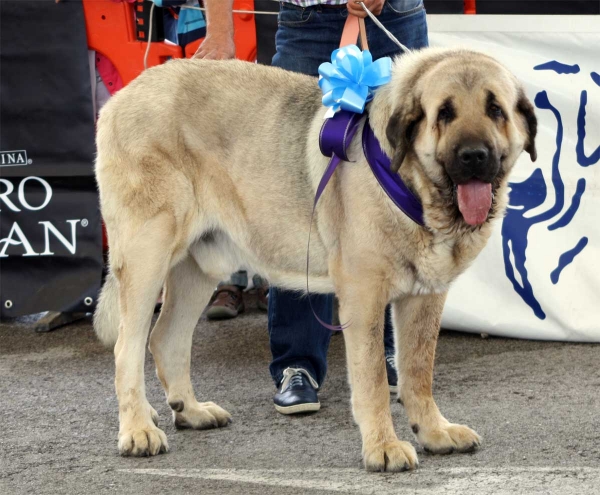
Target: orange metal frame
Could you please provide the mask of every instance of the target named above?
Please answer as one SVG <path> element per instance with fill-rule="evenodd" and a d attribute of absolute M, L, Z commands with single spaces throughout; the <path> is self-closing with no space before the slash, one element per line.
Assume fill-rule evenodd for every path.
<path fill-rule="evenodd" d="M 464 0 L 464 14 L 476 14 L 476 0 Z"/>
<path fill-rule="evenodd" d="M 87 34 L 89 48 L 101 53 L 111 60 L 126 85 L 143 71 L 143 61 L 148 42 L 137 40 L 134 16 L 135 3 L 117 2 L 110 0 L 83 0 Z M 236 57 L 243 60 L 254 61 L 256 57 L 256 39 L 254 14 L 234 14 L 234 20 L 236 51 Z M 185 46 L 185 53 L 182 47 L 161 42 L 153 42 L 148 56 L 148 66 L 158 65 L 172 58 L 178 58 L 191 57 L 203 39 Z M 254 0 L 234 0 L 234 10 L 254 10 Z"/>

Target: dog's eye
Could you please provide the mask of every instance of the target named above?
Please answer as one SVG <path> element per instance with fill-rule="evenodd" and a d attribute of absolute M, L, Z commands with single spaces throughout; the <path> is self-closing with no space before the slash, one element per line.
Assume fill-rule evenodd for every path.
<path fill-rule="evenodd" d="M 497 105 L 492 103 L 489 107 L 488 112 L 489 116 L 495 119 L 498 119 L 504 117 L 503 112 L 501 108 Z"/>
<path fill-rule="evenodd" d="M 443 105 L 445 106 L 441 107 L 438 113 L 437 120 L 439 121 L 443 121 L 448 122 L 454 118 L 454 111 L 452 107 L 447 105 Z"/>

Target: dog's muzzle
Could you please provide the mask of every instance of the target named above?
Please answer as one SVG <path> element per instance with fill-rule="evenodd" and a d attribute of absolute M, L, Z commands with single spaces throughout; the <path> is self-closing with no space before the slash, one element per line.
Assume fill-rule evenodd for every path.
<path fill-rule="evenodd" d="M 492 205 L 493 194 L 492 183 L 500 171 L 500 160 L 496 158 L 494 153 L 488 145 L 481 141 L 466 141 L 456 147 L 453 159 L 447 168 L 447 172 L 453 182 L 457 187 L 457 199 L 459 209 L 466 223 L 475 226 L 480 225 L 486 221 Z"/>

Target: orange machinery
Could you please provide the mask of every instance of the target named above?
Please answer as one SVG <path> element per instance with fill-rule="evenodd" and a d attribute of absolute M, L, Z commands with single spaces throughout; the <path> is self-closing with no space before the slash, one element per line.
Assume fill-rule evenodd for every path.
<path fill-rule="evenodd" d="M 148 42 L 137 40 L 134 9 L 140 7 L 135 3 L 121 2 L 113 0 L 83 0 L 87 34 L 89 48 L 101 53 L 111 60 L 126 85 L 143 71 L 143 61 Z M 254 18 L 254 14 L 234 14 L 236 57 L 243 60 L 254 61 L 256 57 L 256 38 Z M 182 47 L 161 42 L 153 42 L 148 57 L 148 66 L 160 64 L 171 58 L 178 58 L 191 57 L 203 39 L 185 46 L 185 52 Z M 234 0 L 234 10 L 254 10 L 253 0 Z"/>
<path fill-rule="evenodd" d="M 470 15 L 476 14 L 476 0 L 464 0 L 464 14 L 472 14 Z"/>

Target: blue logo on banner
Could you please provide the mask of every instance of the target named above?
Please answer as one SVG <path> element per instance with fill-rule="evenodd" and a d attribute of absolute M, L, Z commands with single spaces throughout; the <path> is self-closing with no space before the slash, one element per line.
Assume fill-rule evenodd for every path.
<path fill-rule="evenodd" d="M 546 211 L 529 218 L 525 214 L 545 203 L 548 193 L 548 185 L 541 169 L 537 167 L 526 181 L 518 183 L 510 183 L 509 208 L 502 224 L 502 242 L 505 272 L 512 284 L 514 289 L 539 319 L 545 319 L 546 315 L 534 293 L 534 289 L 529 279 L 526 263 L 529 231 L 532 226 L 539 223 L 554 220 L 547 228 L 551 231 L 559 229 L 569 224 L 577 212 L 586 189 L 586 182 L 583 177 L 578 180 L 575 192 L 566 211 L 561 215 L 565 202 L 565 189 L 560 170 L 560 159 L 563 142 L 563 124 L 560 112 L 551 103 L 545 90 L 536 95 L 534 102 L 538 109 L 551 111 L 556 121 L 556 150 L 552 159 L 551 178 L 554 198 L 553 205 Z M 583 90 L 580 96 L 580 102 L 577 120 L 577 135 L 576 154 L 578 164 L 584 168 L 600 162 L 600 145 L 588 157 L 584 152 L 584 143 L 586 136 L 586 119 L 587 91 Z M 559 255 L 556 267 L 549 274 L 552 283 L 556 285 L 559 281 L 562 272 L 588 244 L 588 238 L 583 236 L 574 247 Z M 580 72 L 579 65 L 569 65 L 554 61 L 535 66 L 533 70 L 549 70 L 559 74 L 576 74 Z M 600 75 L 593 71 L 590 76 L 594 83 L 600 86 Z M 517 280 L 515 269 L 520 277 L 521 283 Z M 515 263 L 511 259 L 511 253 Z"/>

